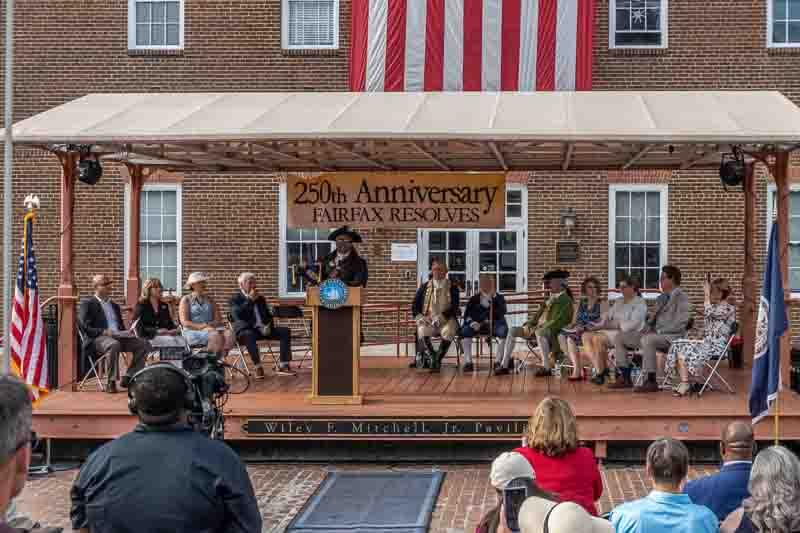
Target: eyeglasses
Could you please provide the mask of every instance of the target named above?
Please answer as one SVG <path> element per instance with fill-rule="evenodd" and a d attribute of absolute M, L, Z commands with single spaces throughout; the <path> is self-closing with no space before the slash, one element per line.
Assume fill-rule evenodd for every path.
<path fill-rule="evenodd" d="M 37 446 L 38 442 L 38 438 L 37 434 L 33 431 L 31 431 L 29 437 L 18 444 L 18 446 L 14 449 L 13 453 L 15 453 L 26 446 L 26 445 L 30 444 L 32 450 Z"/>

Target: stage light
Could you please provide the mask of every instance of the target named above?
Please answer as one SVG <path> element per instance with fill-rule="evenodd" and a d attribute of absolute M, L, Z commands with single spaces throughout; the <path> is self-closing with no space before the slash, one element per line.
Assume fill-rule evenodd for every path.
<path fill-rule="evenodd" d="M 746 167 L 743 154 L 738 147 L 733 147 L 732 153 L 723 153 L 719 171 L 719 174 L 723 187 L 727 191 L 728 186 L 733 187 L 737 187 L 741 185 L 745 179 Z"/>
<path fill-rule="evenodd" d="M 102 167 L 97 156 L 85 155 L 82 154 L 79 161 L 78 168 L 78 180 L 89 185 L 94 185 L 99 181 L 102 176 Z"/>

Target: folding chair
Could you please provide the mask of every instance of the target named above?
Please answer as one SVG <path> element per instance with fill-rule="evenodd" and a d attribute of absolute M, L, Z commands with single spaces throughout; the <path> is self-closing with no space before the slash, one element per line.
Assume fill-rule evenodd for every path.
<path fill-rule="evenodd" d="M 107 369 L 109 358 L 109 354 L 104 354 L 96 358 L 87 354 L 84 354 L 81 348 L 81 357 L 85 356 L 89 364 L 89 368 L 80 382 L 77 387 L 79 391 L 84 390 L 85 383 L 92 379 L 96 379 L 100 391 L 105 392 L 106 389 L 102 379 Z M 86 336 L 82 329 L 78 327 L 79 340 L 82 348 L 85 344 Z"/>
<path fill-rule="evenodd" d="M 311 330 L 302 307 L 294 305 L 289 305 L 285 306 L 281 305 L 274 308 L 273 316 L 276 318 L 287 319 L 299 319 L 302 326 L 302 331 L 304 338 L 308 339 L 308 346 L 306 346 L 303 356 L 297 368 L 302 368 L 303 363 L 308 359 L 312 357 Z"/>
<path fill-rule="evenodd" d="M 724 352 L 719 357 L 712 357 L 710 361 L 705 361 L 705 367 L 708 371 L 707 377 L 698 394 L 700 397 L 707 388 L 713 390 L 713 386 L 710 384 L 712 377 L 716 377 L 720 381 L 726 386 L 730 394 L 734 394 L 734 390 L 731 386 L 718 371 L 720 363 L 724 360 L 728 360 L 730 357 L 732 342 L 736 336 L 739 326 L 738 322 L 734 322 L 731 329 L 731 333 L 726 344 Z M 713 366 L 711 363 L 713 361 Z"/>

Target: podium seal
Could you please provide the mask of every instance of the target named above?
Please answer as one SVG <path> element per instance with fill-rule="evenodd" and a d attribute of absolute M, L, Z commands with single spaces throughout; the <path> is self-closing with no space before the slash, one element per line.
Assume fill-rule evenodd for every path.
<path fill-rule="evenodd" d="M 338 309 L 346 303 L 348 294 L 348 288 L 346 284 L 339 279 L 329 279 L 320 284 L 319 289 L 319 296 L 321 305 L 328 309 Z"/>

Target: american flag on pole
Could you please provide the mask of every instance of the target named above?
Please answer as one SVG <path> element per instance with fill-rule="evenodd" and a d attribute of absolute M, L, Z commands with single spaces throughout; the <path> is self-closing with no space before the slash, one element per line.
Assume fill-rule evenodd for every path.
<path fill-rule="evenodd" d="M 350 91 L 555 91 L 591 90 L 592 81 L 592 50 L 595 22 L 595 0 L 353 0 L 350 60 Z"/>
<path fill-rule="evenodd" d="M 29 213 L 24 220 L 24 232 L 23 249 L 20 256 L 11 319 L 10 351 L 12 368 L 30 387 L 34 400 L 39 401 L 48 391 L 48 373 L 46 349 L 46 335 L 40 311 L 37 272 L 33 241 L 33 213 Z"/>

